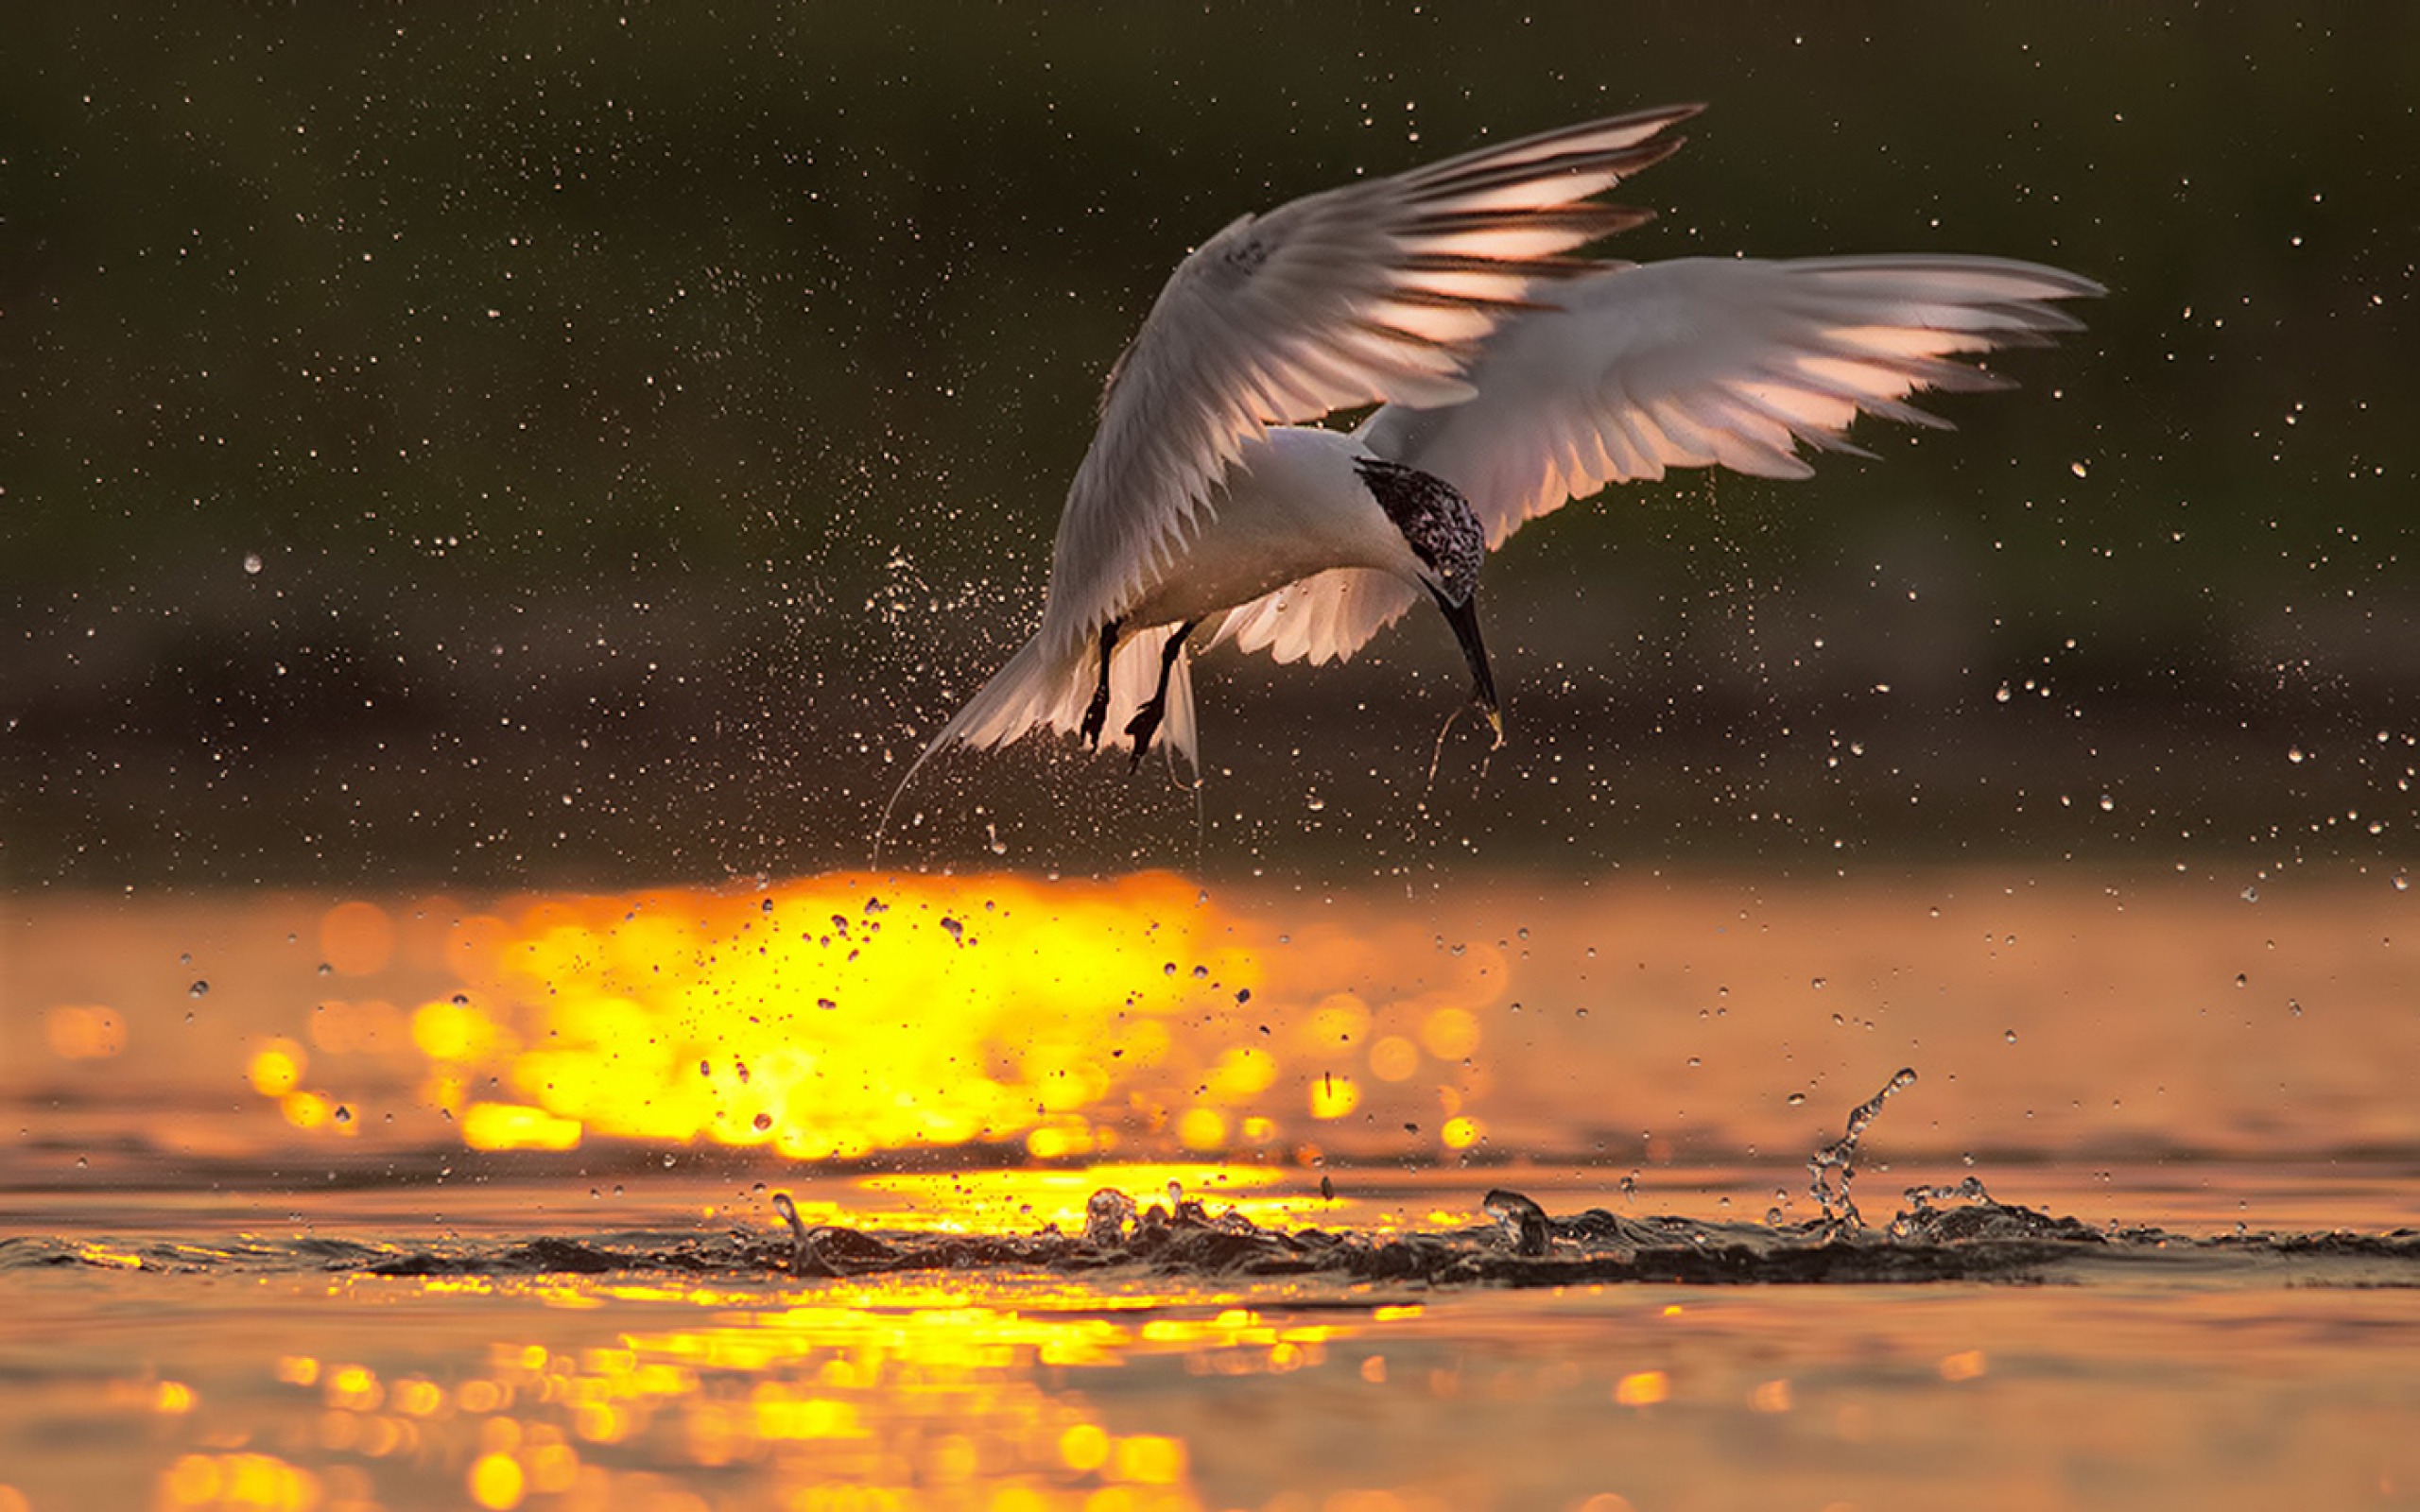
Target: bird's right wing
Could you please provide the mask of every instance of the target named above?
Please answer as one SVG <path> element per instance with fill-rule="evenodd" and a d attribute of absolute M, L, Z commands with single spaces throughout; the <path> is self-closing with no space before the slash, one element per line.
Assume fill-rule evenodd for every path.
<path fill-rule="evenodd" d="M 1477 397 L 1452 406 L 1385 405 L 1357 433 L 1374 453 L 1433 473 L 1459 488 L 1487 528 L 1492 549 L 1526 522 L 1616 482 L 1661 477 L 1667 468 L 1719 465 L 1756 475 L 1795 479 L 1811 472 L 1797 446 L 1855 452 L 1844 433 L 1859 412 L 1923 425 L 1945 423 L 1904 403 L 1916 390 L 1997 388 L 2005 380 L 1953 359 L 2013 345 L 2036 345 L 2079 324 L 2051 302 L 2105 292 L 2093 281 L 2046 266 L 1984 256 L 1841 256 L 1786 261 L 1688 259 L 1619 266 L 1534 295 L 1544 306 L 1501 325 L 1468 375 Z"/>
<path fill-rule="evenodd" d="M 1073 483 L 1057 536 L 1044 633 L 1069 652 L 1083 644 L 1181 552 L 1217 484 L 1246 442 L 1274 424 L 1307 421 L 1367 402 L 1453 404 L 1474 392 L 1462 374 L 1484 338 L 1507 317 L 1524 312 L 1526 293 L 1605 266 L 1564 255 L 1647 217 L 1643 213 L 1589 199 L 1677 148 L 1680 139 L 1660 134 L 1697 109 L 1680 106 L 1592 122 L 1479 150 L 1386 179 L 1335 188 L 1235 222 L 1190 255 L 1170 278 L 1139 333 L 1111 374 L 1095 439 Z"/>

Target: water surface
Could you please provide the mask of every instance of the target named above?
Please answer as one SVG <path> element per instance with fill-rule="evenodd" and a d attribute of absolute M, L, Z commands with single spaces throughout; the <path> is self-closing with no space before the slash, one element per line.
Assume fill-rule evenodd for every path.
<path fill-rule="evenodd" d="M 0 1507 L 1248 1508 L 1252 1509 L 2400 1505 L 2420 1501 L 2420 1154 L 2403 1088 L 2415 986 L 2396 940 L 2410 895 L 2380 878 L 2261 894 L 2164 879 L 2109 891 L 1978 873 L 1912 873 L 1885 880 L 1508 882 L 1453 899 L 1206 893 L 1166 877 L 1097 884 L 870 877 L 618 897 L 19 900 L 9 979 L 5 1227 L 0 1228 Z M 792 1146 L 842 1138 L 817 1114 L 885 1087 L 886 1137 L 810 1160 Z M 1074 917 L 1108 946 L 1087 973 L 1049 964 L 1056 929 Z M 1846 1164 L 1809 1164 L 1904 1065 Z M 921 992 L 901 1038 L 896 982 Z"/>

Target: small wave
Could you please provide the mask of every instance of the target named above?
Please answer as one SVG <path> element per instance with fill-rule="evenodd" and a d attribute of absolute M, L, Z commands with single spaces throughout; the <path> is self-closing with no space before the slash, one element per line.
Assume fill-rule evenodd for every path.
<path fill-rule="evenodd" d="M 1598 1207 L 1558 1216 L 1518 1191 L 1486 1193 L 1470 1226 L 1420 1233 L 1265 1227 L 1176 1193 L 1146 1206 L 1113 1187 L 1095 1193 L 1081 1231 L 949 1233 L 803 1224 L 785 1195 L 773 1198 L 788 1227 L 679 1234 L 648 1231 L 498 1240 L 356 1241 L 320 1237 L 206 1244 L 20 1237 L 0 1240 L 0 1272 L 62 1265 L 154 1274 L 239 1271 L 350 1273 L 388 1277 L 660 1276 L 839 1280 L 929 1274 L 1018 1274 L 1107 1286 L 1130 1279 L 1210 1285 L 1266 1280 L 1357 1286 L 1531 1288 L 1586 1284 L 1896 1284 L 1960 1281 L 2082 1283 L 2186 1272 L 2202 1279 L 2231 1274 L 2263 1283 L 2420 1286 L 2420 1231 L 2183 1235 L 2152 1227 L 2100 1227 L 1994 1200 L 1970 1182 L 1951 1195 L 1919 1188 L 1887 1226 L 1870 1227 L 1834 1215 L 1797 1224 L 1711 1222 L 1675 1216 L 1624 1216 Z"/>

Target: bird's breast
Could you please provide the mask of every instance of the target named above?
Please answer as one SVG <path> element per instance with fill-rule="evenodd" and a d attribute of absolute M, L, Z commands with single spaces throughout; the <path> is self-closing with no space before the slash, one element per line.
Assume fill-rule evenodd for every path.
<path fill-rule="evenodd" d="M 1335 432 L 1288 427 L 1251 442 L 1197 518 L 1197 529 L 1121 616 L 1131 627 L 1195 620 L 1248 603 L 1288 584 L 1338 567 L 1374 568 L 1413 577 L 1417 567 L 1401 534 L 1379 508 L 1352 464 L 1364 451 L 1352 438 Z"/>

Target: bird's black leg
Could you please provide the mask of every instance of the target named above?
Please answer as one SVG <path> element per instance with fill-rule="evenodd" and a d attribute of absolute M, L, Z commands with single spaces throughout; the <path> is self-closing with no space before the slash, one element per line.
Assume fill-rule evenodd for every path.
<path fill-rule="evenodd" d="M 1113 617 L 1100 629 L 1098 683 L 1080 727 L 1080 734 L 1086 743 L 1096 748 L 1104 727 L 1110 696 L 1110 673 L 1113 650 L 1120 628 L 1120 622 Z"/>
<path fill-rule="evenodd" d="M 1172 633 L 1163 647 L 1158 681 L 1153 695 L 1125 729 L 1134 743 L 1129 770 L 1136 769 L 1148 750 L 1152 737 L 1163 719 L 1169 680 L 1173 665 L 1191 632 L 1200 622 L 1196 620 L 1183 624 Z"/>

